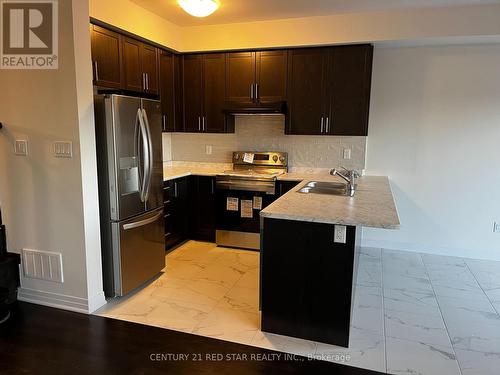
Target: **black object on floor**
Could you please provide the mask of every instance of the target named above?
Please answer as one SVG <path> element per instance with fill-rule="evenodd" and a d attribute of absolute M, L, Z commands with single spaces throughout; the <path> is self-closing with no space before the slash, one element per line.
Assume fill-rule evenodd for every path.
<path fill-rule="evenodd" d="M 381 373 L 333 363 L 313 360 L 264 349 L 158 328 L 106 318 L 76 313 L 20 302 L 14 315 L 6 324 L 0 325 L 0 373 L 5 374 L 38 374 L 42 373 L 59 374 L 236 374 L 289 374 L 296 373 L 313 374 L 370 375 Z"/>
<path fill-rule="evenodd" d="M 6 245 L 6 230 L 5 226 L 2 224 L 1 211 L 0 214 L 0 257 L 6 254 L 7 250 Z"/>
<path fill-rule="evenodd" d="M 8 318 L 9 318 L 10 314 L 9 306 L 7 303 L 9 295 L 9 289 L 0 287 L 0 324 L 5 323 Z"/>
<path fill-rule="evenodd" d="M 14 306 L 17 300 L 17 290 L 19 286 L 19 272 L 20 256 L 21 255 L 7 252 L 6 245 L 6 231 L 5 227 L 2 223 L 1 210 L 0 213 L 0 321 L 2 321 L 2 315 L 5 309 Z"/>

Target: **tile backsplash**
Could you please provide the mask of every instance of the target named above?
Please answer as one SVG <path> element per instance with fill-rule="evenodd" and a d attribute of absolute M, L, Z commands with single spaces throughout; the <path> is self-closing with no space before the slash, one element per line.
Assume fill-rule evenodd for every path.
<path fill-rule="evenodd" d="M 164 161 L 212 162 L 217 163 L 230 163 L 233 151 L 276 151 L 289 152 L 289 165 L 293 167 L 303 167 L 326 168 L 343 166 L 360 170 L 365 169 L 366 137 L 324 136 L 292 136 L 284 134 L 284 116 L 237 116 L 235 126 L 236 130 L 234 134 L 167 133 L 163 135 L 164 153 Z M 343 159 L 343 149 L 351 149 L 351 159 Z M 207 155 L 207 146 L 211 146 L 212 154 Z"/>

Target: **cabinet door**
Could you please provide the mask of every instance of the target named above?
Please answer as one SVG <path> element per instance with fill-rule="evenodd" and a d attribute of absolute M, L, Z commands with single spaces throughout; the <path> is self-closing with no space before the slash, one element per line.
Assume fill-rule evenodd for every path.
<path fill-rule="evenodd" d="M 175 91 L 175 67 L 174 56 L 171 52 L 162 51 L 160 55 L 160 94 L 162 110 L 162 130 L 165 132 L 172 132 L 176 130 Z"/>
<path fill-rule="evenodd" d="M 175 107 L 175 131 L 184 131 L 184 117 L 183 110 L 184 112 L 183 103 L 183 59 L 182 55 L 174 55 L 174 85 Z"/>
<path fill-rule="evenodd" d="M 208 54 L 204 56 L 203 66 L 204 106 L 204 119 L 202 125 L 202 130 L 206 132 L 217 133 L 223 133 L 225 130 L 225 116 L 222 110 L 224 105 L 225 97 L 225 54 Z"/>
<path fill-rule="evenodd" d="M 371 45 L 359 45 L 357 46 L 349 46 L 335 47 L 333 50 L 333 63 L 331 66 L 331 78 L 328 82 L 330 86 L 331 97 L 330 112 L 330 120 L 329 133 L 334 135 L 367 136 L 368 120 L 370 99 L 371 79 L 373 48 Z"/>
<path fill-rule="evenodd" d="M 188 238 L 188 228 L 189 230 L 188 221 L 189 200 L 188 195 L 188 178 L 179 178 L 174 181 L 173 192 L 174 196 L 173 213 L 173 231 L 178 242 L 182 242 Z"/>
<path fill-rule="evenodd" d="M 158 73 L 158 51 L 156 47 L 142 43 L 142 54 L 141 58 L 142 64 L 142 72 L 146 74 L 145 92 L 152 94 L 159 94 Z"/>
<path fill-rule="evenodd" d="M 310 48 L 304 49 L 288 50 L 288 85 L 287 89 L 288 105 L 288 115 L 287 134 L 310 135 L 315 135 L 324 134 L 325 130 L 326 106 L 329 102 L 327 97 L 327 78 L 329 58 L 329 49 L 325 48 Z"/>
<path fill-rule="evenodd" d="M 122 84 L 121 63 L 121 38 L 120 34 L 108 30 L 95 25 L 90 25 L 91 33 L 91 46 L 93 69 L 93 74 L 94 84 L 98 86 L 113 88 L 121 88 Z"/>
<path fill-rule="evenodd" d="M 253 102 L 255 97 L 254 89 L 255 77 L 255 52 L 238 52 L 236 53 L 227 53 L 226 56 L 227 60 L 226 71 L 226 100 L 230 102 L 249 103 Z"/>
<path fill-rule="evenodd" d="M 202 75 L 203 71 L 202 67 L 203 59 L 203 55 L 185 55 L 183 58 L 183 74 L 184 118 L 184 129 L 188 132 L 201 132 L 201 123 L 203 100 L 203 86 Z"/>
<path fill-rule="evenodd" d="M 130 38 L 124 37 L 122 45 L 123 64 L 124 74 L 124 88 L 131 91 L 142 92 L 144 87 L 144 84 L 141 60 L 142 54 L 142 43 L 136 40 Z"/>
<path fill-rule="evenodd" d="M 215 240 L 215 177 L 191 176 L 189 181 L 191 202 L 190 213 L 190 233 L 192 239 L 203 241 L 214 242 Z"/>
<path fill-rule="evenodd" d="M 164 182 L 164 202 L 164 219 L 165 241 L 165 249 L 167 250 L 173 247 L 177 244 L 178 240 L 175 235 L 174 230 L 173 224 L 175 219 L 173 215 L 174 208 L 173 185 L 173 180 L 169 180 Z"/>
<path fill-rule="evenodd" d="M 285 100 L 286 92 L 287 68 L 287 50 L 280 50 L 278 51 L 264 51 L 256 53 L 256 82 L 257 84 L 255 97 L 261 102 L 273 102 Z"/>

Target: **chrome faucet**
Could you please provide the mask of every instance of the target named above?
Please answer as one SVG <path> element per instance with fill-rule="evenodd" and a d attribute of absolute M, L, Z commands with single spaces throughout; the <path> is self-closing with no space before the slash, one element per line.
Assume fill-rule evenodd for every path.
<path fill-rule="evenodd" d="M 334 168 L 329 171 L 332 176 L 337 175 L 346 181 L 348 185 L 349 193 L 350 191 L 350 196 L 354 196 L 354 195 L 357 185 L 354 181 L 361 175 L 355 170 L 349 170 L 343 167 L 340 167 L 346 172 L 342 173 L 338 171 L 338 170 Z"/>

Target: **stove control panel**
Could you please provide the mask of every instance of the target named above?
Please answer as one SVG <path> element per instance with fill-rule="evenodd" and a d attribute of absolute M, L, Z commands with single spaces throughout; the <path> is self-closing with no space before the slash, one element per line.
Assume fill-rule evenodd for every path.
<path fill-rule="evenodd" d="M 283 152 L 266 152 L 244 151 L 239 151 L 237 152 L 233 152 L 233 164 L 240 165 L 247 165 L 270 166 L 287 167 L 288 161 L 288 157 L 287 153 Z"/>

